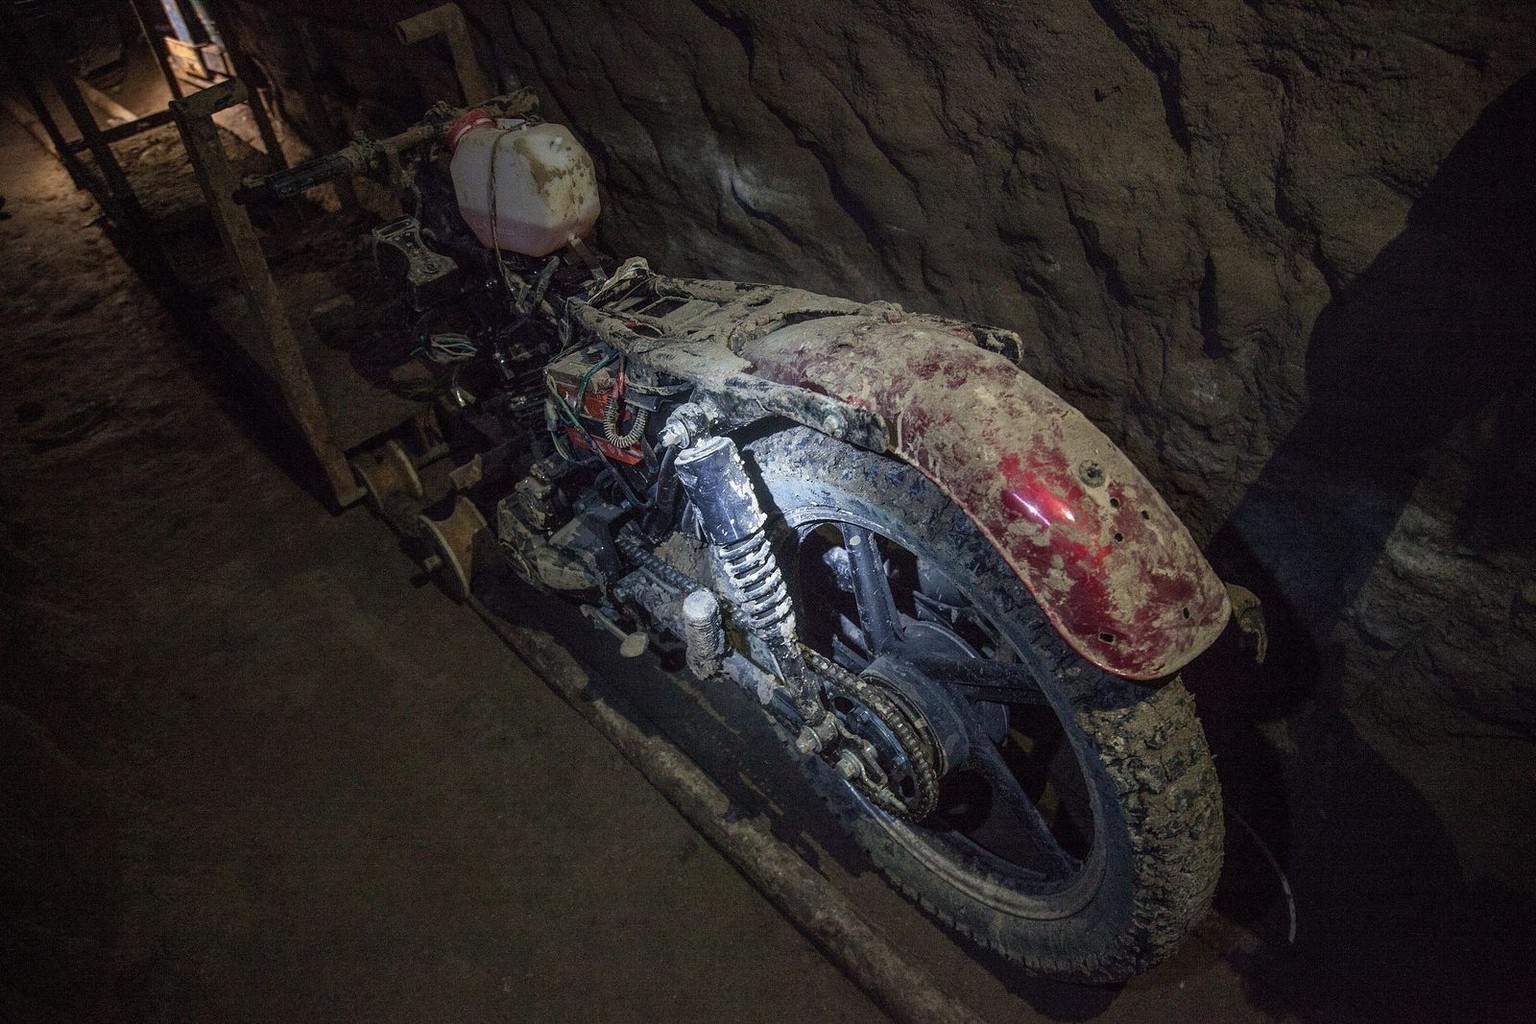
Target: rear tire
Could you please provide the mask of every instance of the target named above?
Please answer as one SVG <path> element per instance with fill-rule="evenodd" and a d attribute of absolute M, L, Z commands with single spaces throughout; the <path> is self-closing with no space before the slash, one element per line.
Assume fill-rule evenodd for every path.
<path fill-rule="evenodd" d="M 1025 773 L 1039 772 L 1037 807 L 1074 820 L 1049 838 L 1064 854 L 1060 877 L 1030 870 L 999 855 L 986 823 L 964 830 L 978 815 L 970 805 L 1002 805 L 1003 797 L 948 797 L 959 810 L 911 824 L 885 812 L 828 770 L 819 774 L 830 803 L 875 864 L 903 891 L 949 927 L 1045 976 L 1076 981 L 1121 982 L 1167 957 L 1208 910 L 1223 855 L 1223 819 L 1218 781 L 1192 700 L 1177 677 L 1152 686 L 1112 676 L 1084 661 L 1055 632 L 1018 578 L 962 512 L 911 466 L 857 449 L 802 427 L 749 441 L 742 451 L 770 501 L 765 503 L 805 641 L 858 672 L 857 645 L 828 639 L 860 616 L 831 613 L 818 560 L 805 554 L 818 529 L 873 530 L 890 579 L 903 559 L 919 567 L 912 578 L 943 579 L 937 586 L 964 597 L 963 613 L 949 613 L 976 637 L 995 636 L 994 660 L 1023 663 L 1046 700 L 1036 708 L 1007 705 L 1007 731 L 996 745 L 1023 785 Z M 965 779 L 955 772 L 939 783 L 955 788 Z M 1024 764 L 1031 756 L 1046 761 L 1033 769 Z"/>

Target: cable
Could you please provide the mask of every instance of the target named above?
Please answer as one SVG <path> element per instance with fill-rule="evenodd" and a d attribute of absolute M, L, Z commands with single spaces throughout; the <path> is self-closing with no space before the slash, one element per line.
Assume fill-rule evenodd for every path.
<path fill-rule="evenodd" d="M 612 474 L 632 504 L 637 507 L 645 506 L 629 483 L 617 469 L 610 458 L 599 446 L 597 442 L 581 423 L 564 399 L 551 383 L 550 392 L 559 409 L 563 412 L 573 428 L 577 430 L 590 449 L 602 460 L 606 467 Z"/>
<path fill-rule="evenodd" d="M 1288 944 L 1295 945 L 1297 926 L 1297 906 L 1287 877 L 1278 860 L 1256 831 L 1230 804 L 1224 802 L 1226 811 L 1253 840 L 1277 876 L 1286 902 L 1289 916 L 1289 923 L 1287 937 Z"/>
<path fill-rule="evenodd" d="M 480 351 L 467 336 L 459 333 L 445 332 L 429 336 L 427 345 L 417 348 L 413 354 L 419 354 L 434 362 L 442 363 L 462 362 L 472 360 Z"/>

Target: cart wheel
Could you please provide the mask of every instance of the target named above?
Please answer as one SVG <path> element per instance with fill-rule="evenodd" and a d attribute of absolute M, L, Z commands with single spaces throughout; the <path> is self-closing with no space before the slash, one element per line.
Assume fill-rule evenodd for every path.
<path fill-rule="evenodd" d="M 466 498 L 460 496 L 455 499 L 453 510 L 446 519 L 435 520 L 423 515 L 417 516 L 417 522 L 425 536 L 431 540 L 435 554 L 426 564 L 429 570 L 433 570 L 454 599 L 462 602 L 470 596 L 475 560 L 475 547 L 490 538 L 488 524 L 478 508 Z"/>
<path fill-rule="evenodd" d="M 390 440 L 383 445 L 352 459 L 351 464 L 354 474 L 366 493 L 366 501 L 371 509 L 381 515 L 387 515 L 400 499 L 421 500 L 424 492 L 414 464 L 404 447 L 398 441 Z"/>

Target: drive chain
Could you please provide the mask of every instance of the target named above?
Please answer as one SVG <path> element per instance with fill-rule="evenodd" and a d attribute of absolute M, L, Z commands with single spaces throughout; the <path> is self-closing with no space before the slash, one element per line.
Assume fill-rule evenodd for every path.
<path fill-rule="evenodd" d="M 915 792 L 908 800 L 888 788 L 868 795 L 894 814 L 909 820 L 920 820 L 932 812 L 937 803 L 938 777 L 930 746 L 919 737 L 917 729 L 907 714 L 877 688 L 842 666 L 801 642 L 800 647 L 805 661 L 813 670 L 832 681 L 841 692 L 864 704 L 889 728 L 911 761 Z"/>

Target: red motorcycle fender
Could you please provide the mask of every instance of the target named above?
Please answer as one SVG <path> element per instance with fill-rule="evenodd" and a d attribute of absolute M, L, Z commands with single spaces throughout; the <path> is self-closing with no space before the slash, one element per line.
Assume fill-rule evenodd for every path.
<path fill-rule="evenodd" d="M 796 324 L 738 345 L 758 377 L 835 397 L 886 420 L 889 450 L 921 471 L 966 513 L 1009 563 L 1066 641 L 1088 661 L 1112 673 L 1134 679 L 1153 679 L 1173 674 L 1216 640 L 1231 613 L 1226 591 L 1185 527 L 1128 458 L 1078 411 L 1001 355 L 979 348 L 966 327 L 927 317 L 904 320 L 898 317 L 836 316 Z"/>

